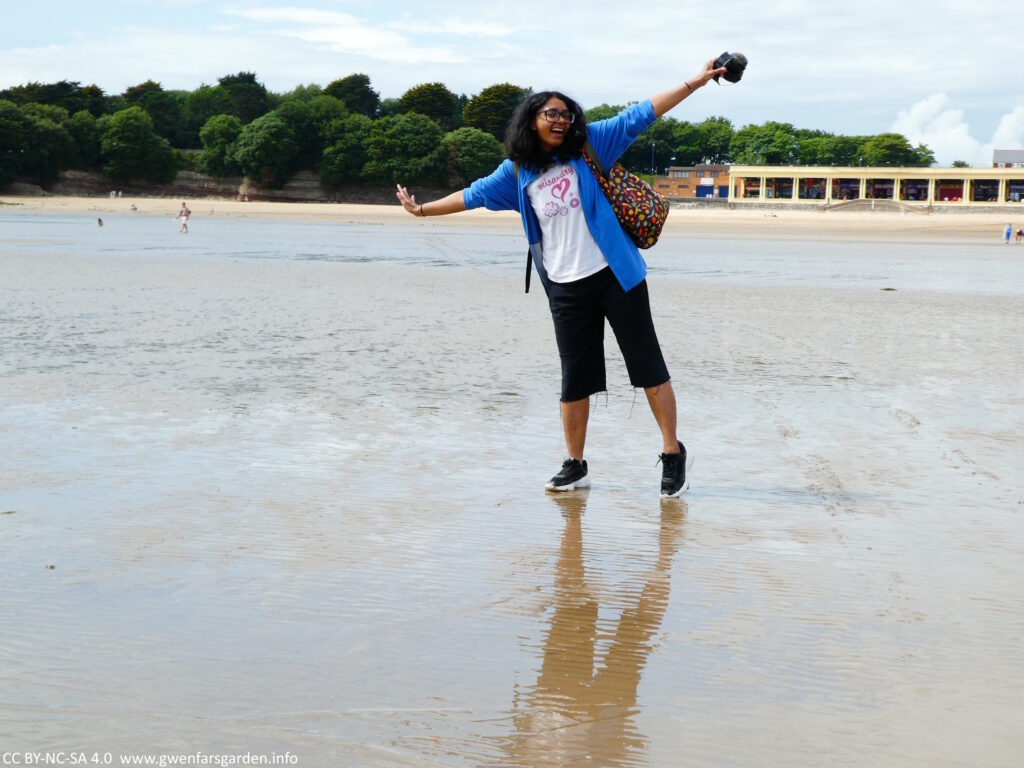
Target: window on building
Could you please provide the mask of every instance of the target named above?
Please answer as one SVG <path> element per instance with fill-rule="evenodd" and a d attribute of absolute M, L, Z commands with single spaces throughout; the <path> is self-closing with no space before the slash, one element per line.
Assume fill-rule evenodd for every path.
<path fill-rule="evenodd" d="M 963 198 L 965 183 L 963 179 L 939 179 L 936 183 L 936 200 L 943 202 L 958 202 Z"/>
<path fill-rule="evenodd" d="M 999 184 L 998 180 L 992 179 L 972 179 L 969 183 L 969 200 L 977 202 L 994 202 L 998 200 Z"/>
<path fill-rule="evenodd" d="M 916 201 L 928 201 L 928 181 L 924 179 L 906 179 L 900 181 L 899 196 L 899 200 Z"/>
<path fill-rule="evenodd" d="M 833 178 L 832 183 L 832 197 L 833 201 L 857 200 L 860 195 L 860 180 L 856 178 Z"/>

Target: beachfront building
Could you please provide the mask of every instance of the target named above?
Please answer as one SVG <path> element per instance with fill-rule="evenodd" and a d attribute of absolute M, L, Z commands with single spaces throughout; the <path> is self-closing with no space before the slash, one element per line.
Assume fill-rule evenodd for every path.
<path fill-rule="evenodd" d="M 1010 167 L 1024 168 L 1024 150 L 997 150 L 993 150 L 993 167 L 997 168 Z"/>
<path fill-rule="evenodd" d="M 729 190 L 729 165 L 719 164 L 700 164 L 692 166 L 673 166 L 668 168 L 665 176 L 657 176 L 654 181 L 655 188 L 669 199 L 690 199 L 716 197 L 727 198 Z"/>
<path fill-rule="evenodd" d="M 729 202 L 738 204 L 751 203 L 799 204 L 825 206 L 859 200 L 882 200 L 902 203 L 912 207 L 974 207 L 981 208 L 1020 204 L 1024 209 L 1024 167 L 976 168 L 838 167 L 759 166 L 735 165 L 730 168 Z"/>

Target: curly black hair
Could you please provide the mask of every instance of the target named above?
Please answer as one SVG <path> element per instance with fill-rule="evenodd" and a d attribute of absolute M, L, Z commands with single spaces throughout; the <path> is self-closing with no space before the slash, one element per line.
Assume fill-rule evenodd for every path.
<path fill-rule="evenodd" d="M 520 104 L 510 121 L 506 132 L 505 143 L 507 156 L 515 163 L 542 171 L 551 165 L 554 157 L 563 160 L 581 156 L 586 139 L 586 116 L 578 103 L 562 93 L 555 91 L 542 91 L 531 95 Z M 557 98 L 563 101 L 575 117 L 563 142 L 553 153 L 546 152 L 541 145 L 536 132 L 533 128 L 533 122 L 538 112 L 552 98 Z"/>

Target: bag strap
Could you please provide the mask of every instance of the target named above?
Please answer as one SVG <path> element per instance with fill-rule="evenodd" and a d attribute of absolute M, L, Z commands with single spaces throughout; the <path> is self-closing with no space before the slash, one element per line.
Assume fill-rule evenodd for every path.
<path fill-rule="evenodd" d="M 532 254 L 528 247 L 526 258 L 525 287 L 525 293 L 529 293 L 532 271 Z M 517 182 L 518 182 L 520 166 L 518 162 L 515 162 L 513 167 Z"/>
<path fill-rule="evenodd" d="M 593 169 L 597 171 L 602 178 L 607 179 L 608 175 L 607 171 L 597 155 L 596 151 L 593 147 L 588 138 L 585 142 L 583 150 L 586 157 L 590 160 Z"/>

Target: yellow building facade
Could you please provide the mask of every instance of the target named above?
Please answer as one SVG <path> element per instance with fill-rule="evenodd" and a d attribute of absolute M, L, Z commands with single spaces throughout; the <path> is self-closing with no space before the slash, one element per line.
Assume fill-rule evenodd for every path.
<path fill-rule="evenodd" d="M 1019 205 L 1024 209 L 1024 168 L 938 168 L 753 166 L 735 165 L 728 170 L 730 179 L 728 200 L 732 203 L 792 203 L 827 206 L 855 200 L 888 200 L 916 207 L 991 207 Z"/>

